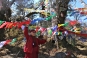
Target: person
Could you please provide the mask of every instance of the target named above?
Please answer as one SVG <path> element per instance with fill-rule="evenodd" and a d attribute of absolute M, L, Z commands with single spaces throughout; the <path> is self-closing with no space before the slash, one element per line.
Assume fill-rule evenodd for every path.
<path fill-rule="evenodd" d="M 24 47 L 25 57 L 26 58 L 38 58 L 39 49 L 39 45 L 42 44 L 44 44 L 46 42 L 46 38 L 41 40 L 41 39 L 35 37 L 36 33 L 36 31 L 34 30 L 30 30 L 28 33 L 28 29 L 27 25 L 24 29 L 24 35 L 26 38 L 26 43 Z M 31 34 L 28 34 L 29 33 Z"/>

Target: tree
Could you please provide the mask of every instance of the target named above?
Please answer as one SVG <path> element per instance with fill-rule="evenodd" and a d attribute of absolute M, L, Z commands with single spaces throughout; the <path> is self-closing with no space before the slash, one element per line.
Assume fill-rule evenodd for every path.
<path fill-rule="evenodd" d="M 58 1 L 56 0 L 56 5 L 58 5 L 56 9 L 57 15 L 58 22 L 57 20 L 58 24 L 64 23 L 66 15 L 68 8 L 68 6 L 69 0 L 64 0 L 66 1 L 61 0 L 60 2 L 60 0 Z M 64 16 L 61 16 L 62 15 Z"/>
<path fill-rule="evenodd" d="M 21 14 L 20 13 L 23 13 L 23 9 L 22 8 L 33 8 L 33 0 L 0 0 L 0 2 L 1 4 L 0 4 L 0 20 L 3 20 L 3 21 L 12 21 L 10 19 L 12 17 L 12 19 L 14 19 L 12 15 L 15 10 L 15 12 L 16 14 L 15 14 L 15 17 L 17 17 L 17 13 L 19 17 Z M 0 29 L 0 33 L 2 34 L 0 36 L 1 39 L 0 39 L 0 42 L 1 40 L 5 40 L 5 33 L 4 33 L 6 31 L 4 28 Z M 21 19 L 18 17 L 18 19 Z M 16 11 L 16 10 L 18 10 Z M 13 10 L 14 9 L 14 10 Z M 18 13 L 19 13 L 19 14 Z"/>
<path fill-rule="evenodd" d="M 7 21 L 9 21 L 9 17 L 10 18 L 14 16 L 26 15 L 25 14 L 25 13 L 23 9 L 26 8 L 33 8 L 34 2 L 33 0 L 2 0 L 0 1 L 2 4 L 1 3 L 2 7 L 0 11 L 1 11 L 0 15 L 1 13 L 0 17 L 1 15 L 0 19 L 2 19 L 3 21 L 3 19 Z"/>
<path fill-rule="evenodd" d="M 1 16 L 0 19 L 3 20 L 9 21 L 9 19 L 11 16 L 11 9 L 10 8 L 15 1 L 16 0 L 10 0 L 12 1 L 8 0 L 1 0 L 2 6 L 1 10 L 0 11 Z"/>
<path fill-rule="evenodd" d="M 27 8 L 31 8 L 29 9 L 34 8 L 33 4 L 34 6 L 34 1 L 32 0 L 18 0 L 15 2 L 16 8 L 17 9 L 18 9 L 17 15 L 18 14 L 19 15 L 21 15 L 25 16 L 24 10 L 22 9 Z"/>
<path fill-rule="evenodd" d="M 64 24 L 65 22 L 65 21 L 67 14 L 68 9 L 70 6 L 69 7 L 69 2 L 76 1 L 74 0 L 49 0 L 52 2 L 51 5 L 52 8 L 55 9 L 57 16 L 55 17 L 57 20 L 57 24 L 56 25 L 60 24 Z M 64 39 L 63 42 L 66 43 L 68 42 Z M 58 44 L 57 47 L 58 49 Z M 54 6 L 55 6 L 55 7 L 54 8 Z M 63 45 L 64 47 L 64 44 Z"/>
<path fill-rule="evenodd" d="M 50 0 L 51 4 L 51 8 L 55 9 L 55 10 L 57 14 L 57 24 L 60 24 L 65 22 L 65 19 L 67 15 L 67 11 L 69 7 L 70 9 L 70 7 L 69 3 L 74 1 L 76 0 Z M 61 18 L 61 13 L 63 16 Z"/>

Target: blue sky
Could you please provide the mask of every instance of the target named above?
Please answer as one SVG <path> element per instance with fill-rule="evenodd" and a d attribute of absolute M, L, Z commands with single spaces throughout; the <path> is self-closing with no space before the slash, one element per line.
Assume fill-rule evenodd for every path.
<path fill-rule="evenodd" d="M 78 8 L 80 8 L 84 7 L 80 1 L 81 0 L 76 0 L 76 4 L 74 5 Z M 83 0 L 86 4 L 87 4 L 87 0 Z"/>
<path fill-rule="evenodd" d="M 72 4 L 73 8 L 83 8 L 84 6 L 81 2 L 80 0 L 77 0 L 74 2 L 69 3 Z M 86 4 L 87 4 L 87 0 L 83 0 Z"/>
<path fill-rule="evenodd" d="M 34 3 L 38 2 L 40 0 L 34 0 Z"/>

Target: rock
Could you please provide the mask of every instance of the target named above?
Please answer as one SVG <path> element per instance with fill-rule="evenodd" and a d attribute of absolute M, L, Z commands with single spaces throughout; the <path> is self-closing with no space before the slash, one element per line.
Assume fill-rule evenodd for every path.
<path fill-rule="evenodd" d="M 55 55 L 57 51 L 56 47 L 55 49 L 54 47 L 50 52 L 50 56 L 55 56 Z"/>
<path fill-rule="evenodd" d="M 3 51 L 0 52 L 0 55 L 6 55 L 7 53 L 7 52 L 3 50 Z"/>
<path fill-rule="evenodd" d="M 64 52 L 58 52 L 60 53 L 56 53 L 55 58 L 65 58 L 65 56 L 66 56 Z"/>

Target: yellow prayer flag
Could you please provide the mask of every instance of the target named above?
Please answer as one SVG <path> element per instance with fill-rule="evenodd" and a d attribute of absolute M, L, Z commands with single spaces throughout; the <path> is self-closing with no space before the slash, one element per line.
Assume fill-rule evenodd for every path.
<path fill-rule="evenodd" d="M 58 27 L 64 26 L 64 24 L 58 24 Z"/>

